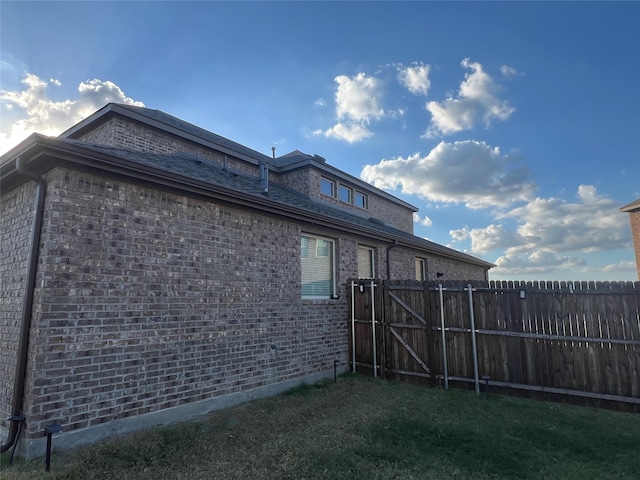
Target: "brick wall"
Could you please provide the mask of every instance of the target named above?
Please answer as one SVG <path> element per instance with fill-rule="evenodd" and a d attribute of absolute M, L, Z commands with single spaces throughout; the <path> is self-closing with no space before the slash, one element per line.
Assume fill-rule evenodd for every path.
<path fill-rule="evenodd" d="M 332 369 L 336 359 L 342 368 L 348 363 L 347 279 L 357 277 L 357 237 L 322 229 L 310 231 L 291 221 L 85 173 L 56 168 L 45 174 L 48 186 L 34 305 L 25 397 L 27 423 L 24 438 L 28 442 L 39 440 L 46 425 L 57 420 L 68 433 L 214 398 L 302 378 Z M 31 182 L 2 196 L 2 246 L 2 277 L 2 322 L 1 387 L 3 418 L 7 417 L 13 377 L 19 313 L 31 221 L 34 190 Z M 302 231 L 332 237 L 336 242 L 338 300 L 312 301 L 300 299 L 300 235 Z M 393 278 L 414 278 L 415 252 L 402 248 L 391 249 Z M 429 257 L 430 277 L 442 264 L 449 279 L 455 273 L 472 280 L 479 275 L 471 266 Z M 379 276 L 386 276 L 386 244 L 366 244 L 375 248 Z"/>
<path fill-rule="evenodd" d="M 107 145 L 145 152 L 168 154 L 183 152 L 224 165 L 225 154 L 210 149 L 180 137 L 172 135 L 132 120 L 121 117 L 111 119 L 77 139 L 81 141 L 103 145 Z M 229 168 L 255 176 L 259 176 L 259 170 L 257 166 L 238 159 L 227 154 L 227 164 Z"/>
<path fill-rule="evenodd" d="M 640 208 L 633 211 L 629 212 L 629 216 L 634 248 L 634 251 L 637 269 L 638 278 L 640 281 Z"/>
<path fill-rule="evenodd" d="M 109 120 L 82 136 L 77 140 L 98 144 L 120 147 L 134 150 L 164 154 L 170 154 L 178 152 L 185 152 L 223 165 L 225 155 L 188 140 L 175 136 L 126 118 L 117 117 Z M 328 197 L 320 193 L 320 184 L 321 172 L 310 168 L 298 170 L 280 175 L 270 172 L 270 181 L 277 182 L 302 193 L 352 211 L 357 214 L 369 217 L 375 217 L 406 232 L 413 233 L 413 211 L 367 191 L 368 206 L 366 210 L 341 202 L 336 198 Z M 260 174 L 257 166 L 227 155 L 227 164 L 229 168 L 255 176 Z M 355 185 L 348 185 L 354 189 Z"/>
<path fill-rule="evenodd" d="M 389 272 L 392 279 L 409 280 L 416 279 L 415 263 L 416 257 L 422 258 L 427 261 L 427 280 L 476 280 L 485 281 L 485 271 L 482 267 L 444 257 L 402 247 L 392 247 L 389 251 L 390 267 Z M 387 250 L 391 245 L 387 243 L 365 242 L 347 237 L 341 237 L 339 250 L 341 257 L 339 264 L 342 269 L 340 277 L 344 279 L 357 278 L 357 246 L 361 245 L 373 248 L 375 261 L 375 274 L 377 278 L 387 279 Z M 445 273 L 442 277 L 437 277 L 437 272 Z M 347 287 L 345 282 L 341 287 Z"/>
<path fill-rule="evenodd" d="M 309 196 L 311 195 L 311 180 L 310 169 L 299 169 L 279 175 L 272 175 L 270 179 L 282 185 Z"/>
<path fill-rule="evenodd" d="M 1 247 L 0 266 L 0 331 L 0 426 L 7 427 L 5 419 L 11 415 L 10 407 L 13 390 L 13 385 L 23 300 L 30 245 L 30 236 L 33 219 L 35 184 L 31 182 L 3 194 L 0 200 L 0 243 Z"/>
<path fill-rule="evenodd" d="M 321 180 L 322 176 L 356 189 L 356 186 L 348 184 L 312 168 L 309 173 L 309 195 L 323 201 L 351 211 L 359 215 L 366 217 L 373 217 L 378 219 L 403 231 L 413 234 L 413 213 L 411 210 L 370 192 L 366 192 L 368 204 L 366 209 L 364 209 L 342 202 L 336 198 L 325 195 L 321 193 Z"/>
<path fill-rule="evenodd" d="M 478 280 L 482 281 L 486 280 L 484 268 L 471 264 L 437 255 L 426 255 L 422 252 L 401 248 L 391 249 L 390 255 L 391 261 L 391 277 L 394 279 L 415 279 L 416 275 L 415 268 L 415 257 L 425 258 L 427 262 L 427 280 Z M 443 277 L 437 277 L 437 272 L 443 273 Z"/>
<path fill-rule="evenodd" d="M 334 359 L 345 365 L 347 361 L 346 301 L 304 301 L 300 299 L 299 247 L 300 229 L 297 224 L 252 212 L 132 185 L 89 174 L 56 169 L 46 174 L 49 185 L 43 237 L 42 266 L 38 279 L 27 392 L 27 439 L 41 437 L 44 426 L 57 419 L 67 432 L 205 399 L 297 378 L 332 368 Z M 352 274 L 348 267 L 339 267 L 340 272 Z"/>

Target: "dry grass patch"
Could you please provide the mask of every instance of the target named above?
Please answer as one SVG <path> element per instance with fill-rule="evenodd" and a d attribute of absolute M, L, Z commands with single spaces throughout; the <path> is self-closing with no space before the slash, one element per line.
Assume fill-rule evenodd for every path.
<path fill-rule="evenodd" d="M 42 461 L 2 465 L 1 479 L 196 479 L 434 479 L 455 477 L 465 479 L 539 479 L 637 478 L 640 467 L 640 415 L 499 396 L 476 398 L 474 392 L 436 389 L 346 375 L 331 383 L 303 387 L 279 396 L 256 401 L 205 416 L 196 421 L 156 429 L 69 452 L 55 452 L 51 473 L 45 474 Z"/>

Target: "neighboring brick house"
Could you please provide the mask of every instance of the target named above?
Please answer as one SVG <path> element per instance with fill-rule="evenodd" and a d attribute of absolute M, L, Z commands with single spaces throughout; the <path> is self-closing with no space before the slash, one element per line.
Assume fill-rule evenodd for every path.
<path fill-rule="evenodd" d="M 638 278 L 640 281 L 640 199 L 639 199 L 621 208 L 620 211 L 629 213 L 629 217 L 632 235 Z"/>
<path fill-rule="evenodd" d="M 329 165 L 323 158 L 297 151 L 274 159 L 159 111 L 110 103 L 56 139 L 35 134 L 0 158 L 1 219 L 0 406 L 0 424 L 4 450 L 16 441 L 19 413 L 25 418 L 19 449 L 28 457 L 44 451 L 44 427 L 56 421 L 64 425 L 64 433 L 56 439 L 56 446 L 72 446 L 124 432 L 189 417 L 333 375 L 335 361 L 340 373 L 348 368 L 347 279 L 357 277 L 434 279 L 441 272 L 444 279 L 486 280 L 492 264 L 412 235 L 415 207 Z"/>

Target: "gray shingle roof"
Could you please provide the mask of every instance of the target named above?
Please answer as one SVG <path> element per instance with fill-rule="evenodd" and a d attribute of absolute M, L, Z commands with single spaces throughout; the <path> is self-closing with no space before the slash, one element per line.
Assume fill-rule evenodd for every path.
<path fill-rule="evenodd" d="M 207 141 L 249 157 L 267 163 L 273 163 L 273 158 L 233 141 L 175 117 L 159 110 L 124 104 L 118 104 L 119 107 L 135 112 L 179 130 Z"/>
<path fill-rule="evenodd" d="M 256 204 L 265 200 L 264 189 L 258 177 L 252 176 L 229 169 L 208 160 L 204 160 L 187 153 L 175 153 L 170 155 L 142 152 L 108 146 L 92 144 L 69 139 L 63 141 L 97 152 L 137 164 L 155 168 L 201 181 L 213 186 L 223 187 L 255 197 Z M 377 231 L 388 236 L 404 239 L 428 250 L 464 261 L 491 266 L 491 263 L 421 238 L 386 224 L 377 219 L 356 214 L 352 212 L 320 201 L 274 182 L 269 184 L 268 199 L 286 206 L 293 206 L 311 213 L 353 224 L 355 233 L 359 227 Z M 299 159 L 299 154 L 292 157 Z"/>

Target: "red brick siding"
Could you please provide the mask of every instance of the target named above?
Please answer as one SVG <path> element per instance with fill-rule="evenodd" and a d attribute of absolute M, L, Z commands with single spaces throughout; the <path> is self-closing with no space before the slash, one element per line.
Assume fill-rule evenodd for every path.
<path fill-rule="evenodd" d="M 81 136 L 78 140 L 90 143 L 119 147 L 133 150 L 163 154 L 170 154 L 180 152 L 185 152 L 217 163 L 223 166 L 225 154 L 216 151 L 177 136 L 172 135 L 129 119 L 118 117 L 109 120 L 93 130 Z M 236 158 L 231 155 L 227 155 L 227 164 L 229 168 L 249 174 L 257 176 L 259 171 L 257 166 Z"/>
<path fill-rule="evenodd" d="M 486 280 L 485 275 L 485 270 L 483 267 L 437 255 L 431 254 L 426 254 L 423 252 L 401 248 L 395 248 L 390 251 L 391 265 L 391 275 L 392 279 L 416 279 L 415 264 L 416 257 L 427 259 L 427 280 L 434 280 L 438 279 L 437 272 L 445 274 L 439 279 L 446 280 L 478 280 L 482 281 Z"/>
<path fill-rule="evenodd" d="M 35 184 L 31 182 L 3 194 L 0 201 L 0 243 L 1 247 L 0 264 L 0 296 L 2 308 L 0 308 L 0 426 L 7 427 L 6 419 L 12 413 L 10 410 L 16 361 L 16 356 L 22 312 L 22 305 L 26 279 L 34 207 Z"/>
<path fill-rule="evenodd" d="M 321 194 L 321 178 L 324 176 L 339 183 L 339 180 L 323 173 L 317 170 L 310 170 L 309 175 L 310 175 L 309 184 L 310 186 L 309 195 L 323 201 L 351 211 L 359 215 L 376 218 L 403 231 L 413 234 L 413 211 L 370 192 L 364 192 L 367 196 L 368 205 L 366 210 L 340 201 L 336 198 Z M 344 184 L 353 188 L 354 192 L 358 189 L 352 185 Z"/>
<path fill-rule="evenodd" d="M 114 420 L 299 377 L 333 368 L 334 358 L 344 365 L 347 360 L 346 301 L 303 302 L 299 296 L 299 225 L 252 212 L 118 182 L 97 176 L 58 169 L 48 173 L 50 198 L 46 209 L 41 271 L 39 275 L 26 406 L 28 418 L 26 438 L 41 437 L 44 426 L 55 419 L 64 424 L 66 432 Z"/>
<path fill-rule="evenodd" d="M 220 164 L 224 163 L 224 154 L 185 139 L 175 136 L 126 118 L 119 117 L 111 119 L 77 139 L 86 142 L 120 147 L 134 150 L 164 154 L 170 154 L 178 152 L 186 152 Z M 377 195 L 367 192 L 368 206 L 366 210 L 341 202 L 336 198 L 328 197 L 320 193 L 320 185 L 321 171 L 308 168 L 280 175 L 270 172 L 270 180 L 326 202 L 336 205 L 367 217 L 375 217 L 406 232 L 413 233 L 413 211 Z M 228 155 L 227 162 L 228 167 L 254 176 L 259 176 L 258 166 Z M 354 185 L 347 185 L 355 189 Z"/>
<path fill-rule="evenodd" d="M 632 235 L 633 241 L 634 251 L 637 269 L 638 278 L 640 281 L 640 209 L 639 209 L 629 212 L 629 216 Z"/>

